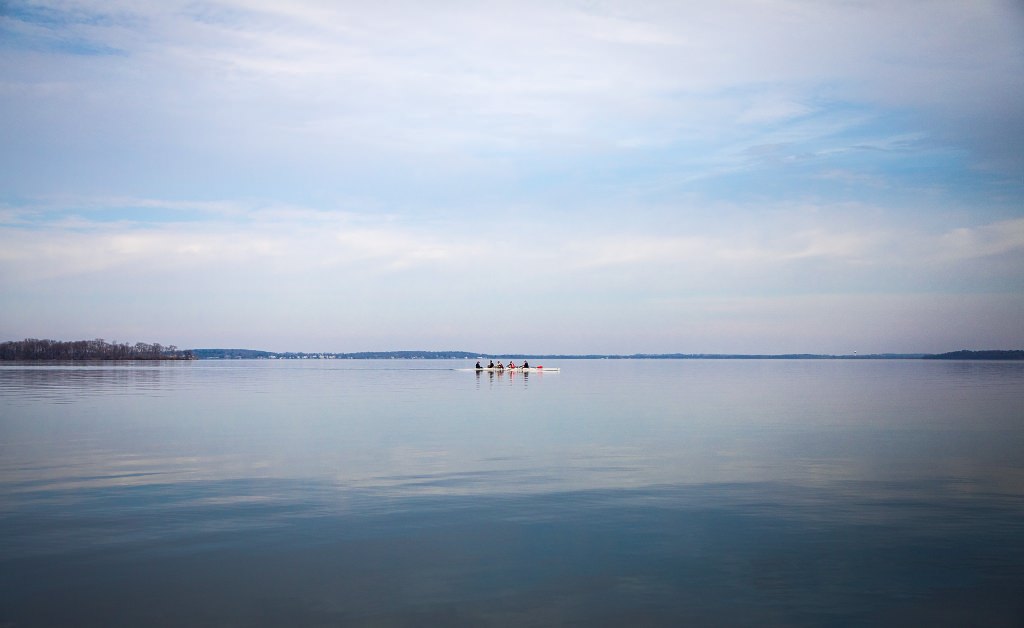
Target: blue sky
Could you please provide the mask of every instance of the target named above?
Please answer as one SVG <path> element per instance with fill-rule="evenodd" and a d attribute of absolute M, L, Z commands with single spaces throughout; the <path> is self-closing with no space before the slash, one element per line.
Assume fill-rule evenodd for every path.
<path fill-rule="evenodd" d="M 12 0 L 0 7 L 0 338 L 82 338 L 289 350 L 460 349 L 491 352 L 934 352 L 966 348 L 1023 348 L 1024 337 L 1024 8 L 1001 0 L 626 2 L 357 2 Z"/>

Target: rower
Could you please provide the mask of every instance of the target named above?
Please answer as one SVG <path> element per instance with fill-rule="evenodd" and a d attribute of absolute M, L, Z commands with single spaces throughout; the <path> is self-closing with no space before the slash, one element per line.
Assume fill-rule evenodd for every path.
<path fill-rule="evenodd" d="M 487 368 L 492 369 L 494 368 L 494 365 L 493 360 L 490 360 Z"/>
<path fill-rule="evenodd" d="M 508 367 L 510 369 L 515 369 L 516 367 L 515 362 L 510 360 Z"/>
<path fill-rule="evenodd" d="M 476 362 L 475 369 L 477 370 L 481 370 L 482 368 L 482 367 L 479 360 Z"/>
<path fill-rule="evenodd" d="M 522 367 L 523 369 L 527 369 L 529 368 L 528 361 L 524 360 Z"/>

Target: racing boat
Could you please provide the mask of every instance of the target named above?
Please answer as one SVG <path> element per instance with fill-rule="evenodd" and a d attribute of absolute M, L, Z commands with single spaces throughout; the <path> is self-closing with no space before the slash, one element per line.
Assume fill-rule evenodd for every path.
<path fill-rule="evenodd" d="M 541 373 L 546 372 L 557 372 L 561 370 L 556 367 L 548 367 L 538 366 L 525 368 L 521 367 L 511 368 L 494 368 L 483 367 L 479 368 L 459 369 L 463 370 L 481 372 L 537 372 Z"/>

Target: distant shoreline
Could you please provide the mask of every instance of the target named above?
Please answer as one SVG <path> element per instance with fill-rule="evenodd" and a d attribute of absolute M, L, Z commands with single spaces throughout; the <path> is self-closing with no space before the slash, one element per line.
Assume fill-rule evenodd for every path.
<path fill-rule="evenodd" d="M 629 354 L 514 354 L 458 351 L 430 351 L 420 350 L 342 353 L 334 352 L 275 352 L 262 350 L 213 348 L 180 350 L 172 345 L 138 343 L 134 344 L 109 343 L 101 339 L 89 341 L 63 341 L 28 339 L 0 343 L 0 361 L 59 361 L 172 360 L 291 359 L 461 359 L 468 360 L 494 358 L 521 360 L 577 360 L 581 359 L 636 360 L 726 360 L 733 359 L 756 360 L 896 360 L 904 359 L 1024 361 L 1024 350 L 962 350 L 936 354 L 918 353 L 834 354 L 743 354 L 675 353 L 653 354 L 649 353 Z"/>
<path fill-rule="evenodd" d="M 131 343 L 108 342 L 103 339 L 64 341 L 31 338 L 23 340 L 0 342 L 0 361 L 107 361 L 144 360 L 148 361 L 181 360 L 194 360 L 195 356 L 187 350 L 180 350 L 174 345 L 165 346 L 159 343 Z"/>
<path fill-rule="evenodd" d="M 616 360 L 633 359 L 674 360 L 697 359 L 712 359 L 719 360 L 734 359 L 785 360 L 799 359 L 812 360 L 907 359 L 962 360 L 992 360 L 1011 361 L 1024 360 L 1024 350 L 991 350 L 975 351 L 963 350 L 938 354 L 915 353 L 911 354 L 884 353 L 859 355 L 799 354 L 688 354 L 678 353 L 656 354 L 511 354 L 457 351 L 394 351 L 343 353 L 321 352 L 275 352 L 245 349 L 191 349 L 190 353 L 200 360 L 222 359 L 344 359 L 348 360 L 375 359 L 472 359 L 491 357 L 507 359 L 550 360 L 603 359 Z"/>

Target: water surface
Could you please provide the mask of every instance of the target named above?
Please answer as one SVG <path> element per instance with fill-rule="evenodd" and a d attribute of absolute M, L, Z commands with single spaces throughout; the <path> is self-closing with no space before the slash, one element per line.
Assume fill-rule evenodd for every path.
<path fill-rule="evenodd" d="M 465 361 L 262 361 L 0 365 L 0 626 L 448 625 L 1022 625 L 1024 619 L 1024 365 L 1014 363 L 917 361 L 563 360 L 560 373 L 476 374 Z"/>

